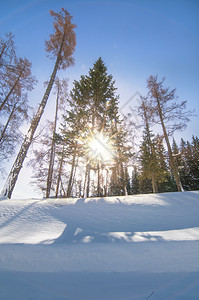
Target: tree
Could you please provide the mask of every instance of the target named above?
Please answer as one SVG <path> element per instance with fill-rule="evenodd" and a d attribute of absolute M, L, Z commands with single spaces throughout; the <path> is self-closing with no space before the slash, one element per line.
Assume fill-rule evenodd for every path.
<path fill-rule="evenodd" d="M 67 98 L 67 89 L 68 85 L 67 80 L 64 79 L 61 81 L 57 78 L 55 82 L 57 93 L 56 102 L 55 115 L 53 127 L 52 141 L 51 143 L 50 158 L 48 172 L 47 182 L 46 193 L 46 197 L 47 199 L 50 195 L 50 193 L 52 181 L 53 172 L 55 155 L 55 139 L 57 126 L 58 116 L 58 109 L 62 107 Z"/>
<path fill-rule="evenodd" d="M 198 138 L 193 136 L 191 142 L 187 141 L 186 143 L 183 139 L 181 139 L 180 150 L 180 173 L 182 180 L 184 186 L 186 190 L 195 190 L 199 189 L 199 140 Z"/>
<path fill-rule="evenodd" d="M 149 113 L 150 113 L 149 109 L 146 104 L 147 98 L 141 97 L 141 104 L 139 108 L 139 111 L 143 118 L 145 127 L 143 135 L 143 141 L 140 148 L 140 154 L 139 156 L 142 168 L 142 174 L 143 178 L 151 179 L 153 191 L 153 193 L 157 193 L 157 182 L 156 177 L 157 179 L 158 164 L 157 157 L 155 149 L 155 144 L 153 139 L 154 137 L 149 127 Z"/>
<path fill-rule="evenodd" d="M 134 166 L 134 168 L 132 172 L 132 182 L 131 186 L 132 184 L 131 193 L 134 194 L 139 194 L 140 192 L 140 177 L 136 166 Z"/>
<path fill-rule="evenodd" d="M 194 136 L 192 136 L 191 148 L 192 150 L 192 160 L 191 169 L 192 185 L 192 189 L 197 190 L 199 189 L 199 138 Z"/>
<path fill-rule="evenodd" d="M 186 101 L 179 103 L 176 101 L 178 98 L 175 93 L 175 89 L 171 90 L 168 88 L 163 86 L 164 79 L 158 82 L 157 76 L 150 76 L 147 82 L 149 102 L 149 107 L 151 107 L 151 113 L 152 111 L 151 118 L 154 123 L 159 123 L 161 125 L 168 150 L 170 166 L 174 176 L 178 190 L 179 191 L 183 191 L 183 188 L 180 179 L 179 175 L 173 155 L 169 139 L 169 135 L 174 133 L 175 131 L 184 129 L 186 126 L 186 124 L 189 120 L 190 115 L 192 115 L 192 112 L 186 110 Z"/>
<path fill-rule="evenodd" d="M 3 38 L 0 38 L 0 69 L 1 69 L 9 65 L 14 61 L 15 61 L 16 56 L 15 52 L 14 41 L 14 35 L 11 33 L 7 33 L 6 32 L 4 40 Z"/>
<path fill-rule="evenodd" d="M 75 49 L 76 42 L 76 38 L 74 30 L 75 26 L 71 21 L 72 18 L 68 11 L 62 8 L 61 12 L 56 13 L 50 9 L 50 13 L 55 19 L 53 24 L 55 32 L 50 35 L 50 39 L 46 43 L 46 51 L 52 54 L 52 58 L 56 58 L 56 59 L 53 71 L 49 82 L 44 95 L 37 111 L 31 123 L 30 127 L 24 140 L 8 177 L 6 183 L 2 192 L 2 195 L 6 196 L 10 199 L 15 186 L 16 182 L 29 148 L 33 139 L 34 135 L 40 120 L 43 113 L 56 76 L 57 70 L 66 68 L 73 64 L 73 60 L 72 55 Z"/>
<path fill-rule="evenodd" d="M 71 92 L 71 110 L 74 114 L 73 119 L 73 128 L 76 128 L 76 137 L 82 144 L 82 157 L 84 157 L 86 165 L 85 169 L 84 188 L 84 195 L 88 198 L 90 191 L 90 171 L 97 172 L 97 190 L 98 196 L 101 192 L 102 188 L 100 179 L 104 163 L 106 163 L 101 159 L 100 155 L 95 156 L 90 150 L 89 143 L 94 142 L 98 143 L 104 150 L 107 146 L 103 145 L 103 135 L 106 135 L 107 138 L 111 138 L 112 133 L 111 128 L 113 122 L 118 116 L 118 97 L 115 93 L 116 89 L 114 85 L 115 84 L 112 75 L 108 75 L 106 66 L 100 57 L 94 64 L 92 68 L 89 70 L 89 74 L 85 76 L 81 76 L 80 80 L 74 82 L 74 87 Z M 83 124 L 84 125 L 77 129 L 76 123 L 78 119 L 79 124 Z"/>
<path fill-rule="evenodd" d="M 4 161 L 10 158 L 10 156 L 14 154 L 16 145 L 22 141 L 22 135 L 19 129 L 24 121 L 29 119 L 28 114 L 29 107 L 28 102 L 28 97 L 27 92 L 31 91 L 36 83 L 37 82 L 31 71 L 32 63 L 27 59 L 17 58 L 15 52 L 14 46 L 13 35 L 7 35 L 8 40 L 0 40 L 1 53 L 0 64 L 0 113 L 1 117 L 0 130 L 0 146 L 1 168 L 2 168 Z"/>
<path fill-rule="evenodd" d="M 6 71 L 5 70 L 13 63 L 15 63 L 16 59 L 15 49 L 14 42 L 14 35 L 11 33 L 7 34 L 6 34 L 4 39 L 2 38 L 0 38 L 0 108 L 3 101 L 4 92 L 6 76 L 5 75 Z"/>
<path fill-rule="evenodd" d="M 35 76 L 34 78 L 31 73 L 31 68 L 32 64 L 26 59 L 19 58 L 14 65 L 10 65 L 6 67 L 6 70 L 4 76 L 5 80 L 4 87 L 5 85 L 4 92 L 5 93 L 6 93 L 5 97 L 2 101 L 0 105 L 0 111 L 4 108 L 6 104 L 9 106 L 9 99 L 12 93 L 13 94 L 20 96 L 24 90 L 27 91 L 31 91 L 36 82 Z"/>
<path fill-rule="evenodd" d="M 54 128 L 54 122 L 47 120 L 45 125 L 34 140 L 33 144 L 32 142 L 33 149 L 31 149 L 31 158 L 28 163 L 28 166 L 31 166 L 33 170 L 33 174 L 32 178 L 33 178 L 32 184 L 36 185 L 37 188 L 42 191 L 44 197 L 46 194 L 46 189 L 49 166 L 49 163 L 51 155 L 51 151 L 52 139 Z M 51 185 L 52 187 L 52 183 L 51 181 Z"/>

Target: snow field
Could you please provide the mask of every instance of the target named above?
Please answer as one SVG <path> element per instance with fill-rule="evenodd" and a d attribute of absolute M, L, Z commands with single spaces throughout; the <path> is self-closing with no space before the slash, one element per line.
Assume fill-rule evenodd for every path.
<path fill-rule="evenodd" d="M 122 300 L 145 299 L 156 300 L 164 299 L 194 300 L 199 299 L 199 191 L 193 192 L 156 194 L 101 198 L 75 199 L 53 199 L 39 200 L 35 199 L 19 200 L 0 200 L 0 299 L 28 299 L 103 300 Z"/>

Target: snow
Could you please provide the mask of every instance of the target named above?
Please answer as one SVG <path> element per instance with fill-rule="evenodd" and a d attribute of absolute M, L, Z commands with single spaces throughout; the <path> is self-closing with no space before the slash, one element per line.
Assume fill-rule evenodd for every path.
<path fill-rule="evenodd" d="M 78 199 L 44 199 L 10 200 L 3 198 L 0 202 L 0 299 L 6 299 L 79 300 L 137 300 L 141 299 L 160 300 L 171 299 L 186 300 L 199 299 L 199 190 L 194 192 L 151 194 L 115 197 Z"/>

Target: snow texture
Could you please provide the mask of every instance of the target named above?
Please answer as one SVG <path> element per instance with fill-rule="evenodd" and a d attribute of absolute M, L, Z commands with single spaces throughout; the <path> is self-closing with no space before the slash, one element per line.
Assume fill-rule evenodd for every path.
<path fill-rule="evenodd" d="M 116 197 L 77 199 L 53 199 L 39 200 L 35 199 L 19 200 L 10 200 L 3 198 L 0 202 L 0 299 L 24 299 L 107 300 L 131 300 L 136 299 L 163 300 L 167 299 L 190 300 L 199 299 L 199 191 L 193 192 L 153 194 Z"/>

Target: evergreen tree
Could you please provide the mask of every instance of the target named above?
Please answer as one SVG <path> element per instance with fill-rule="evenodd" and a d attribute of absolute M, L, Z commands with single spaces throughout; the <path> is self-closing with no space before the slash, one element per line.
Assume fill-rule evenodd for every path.
<path fill-rule="evenodd" d="M 71 92 L 71 103 L 70 101 L 71 110 L 74 114 L 72 124 L 69 126 L 77 129 L 75 133 L 77 140 L 82 146 L 83 151 L 81 156 L 85 158 L 86 167 L 85 168 L 84 191 L 84 195 L 88 198 L 90 191 L 90 173 L 92 170 L 97 173 L 97 194 L 100 195 L 103 188 L 101 185 L 102 180 L 99 179 L 102 177 L 103 170 L 102 166 L 105 164 L 104 159 L 100 153 L 95 155 L 90 149 L 90 143 L 94 140 L 105 153 L 109 151 L 103 140 L 103 135 L 109 139 L 113 133 L 113 123 L 115 124 L 119 117 L 118 114 L 118 96 L 115 94 L 116 90 L 114 81 L 112 75 L 108 75 L 106 66 L 100 57 L 94 64 L 92 68 L 89 70 L 89 74 L 81 77 L 79 81 L 74 81 L 74 86 Z M 75 125 L 73 125 L 78 118 L 78 130 Z M 98 153 L 98 149 L 94 150 Z"/>
<path fill-rule="evenodd" d="M 139 173 L 136 166 L 135 166 L 133 171 L 132 172 L 132 184 L 131 193 L 134 194 L 139 194 L 140 192 L 140 178 Z"/>
<path fill-rule="evenodd" d="M 192 136 L 192 144 L 191 142 L 192 150 L 192 158 L 193 156 L 191 172 L 192 173 L 193 187 L 194 190 L 198 190 L 199 188 L 199 138 L 194 136 Z"/>
<path fill-rule="evenodd" d="M 145 103 L 147 99 L 143 97 L 141 97 L 141 104 L 139 108 L 139 111 L 142 115 L 144 122 L 145 128 L 143 134 L 143 141 L 140 148 L 140 156 L 139 156 L 141 164 L 142 172 L 143 179 L 151 179 L 152 185 L 153 193 L 157 193 L 157 181 L 156 179 L 158 175 L 158 164 L 157 157 L 155 149 L 154 136 L 151 131 L 149 127 L 149 113 L 150 113 L 149 109 Z"/>

